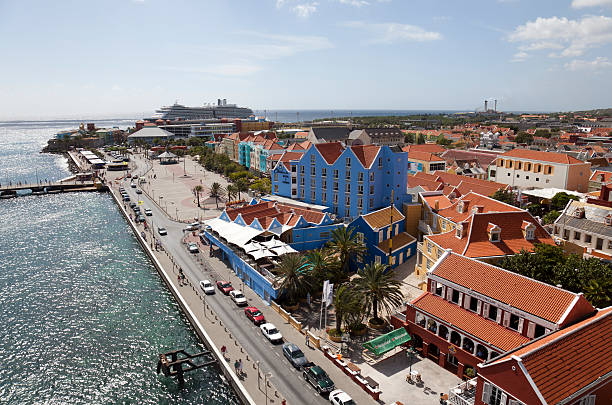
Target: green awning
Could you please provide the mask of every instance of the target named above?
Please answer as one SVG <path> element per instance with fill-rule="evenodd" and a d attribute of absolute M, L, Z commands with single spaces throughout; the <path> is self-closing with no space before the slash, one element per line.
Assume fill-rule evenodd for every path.
<path fill-rule="evenodd" d="M 405 343 L 411 340 L 410 336 L 404 327 L 400 327 L 400 328 L 386 334 L 378 337 L 362 345 L 377 356 L 385 353 L 396 347 Z"/>

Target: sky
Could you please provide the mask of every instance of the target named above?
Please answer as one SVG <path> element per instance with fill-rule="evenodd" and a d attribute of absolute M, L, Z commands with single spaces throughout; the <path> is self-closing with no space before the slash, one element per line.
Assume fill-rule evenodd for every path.
<path fill-rule="evenodd" d="M 183 0 L 84 0 L 62 1 L 0 0 L 0 119 L 89 118 L 108 116 L 148 116 L 158 107 L 176 102 L 186 105 L 202 105 L 220 98 L 255 109 L 414 109 L 473 110 L 481 108 L 485 99 L 497 99 L 499 111 L 561 111 L 612 107 L 612 0 Z"/>

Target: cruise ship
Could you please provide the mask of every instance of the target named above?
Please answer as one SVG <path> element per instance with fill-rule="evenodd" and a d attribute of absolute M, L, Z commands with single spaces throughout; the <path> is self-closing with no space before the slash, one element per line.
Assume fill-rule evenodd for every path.
<path fill-rule="evenodd" d="M 218 99 L 216 104 L 208 104 L 201 107 L 188 107 L 176 103 L 171 106 L 164 106 L 157 110 L 151 119 L 178 120 L 176 119 L 189 120 L 195 120 L 221 118 L 247 118 L 254 114 L 250 108 L 239 107 L 235 104 L 227 104 L 226 99 Z"/>

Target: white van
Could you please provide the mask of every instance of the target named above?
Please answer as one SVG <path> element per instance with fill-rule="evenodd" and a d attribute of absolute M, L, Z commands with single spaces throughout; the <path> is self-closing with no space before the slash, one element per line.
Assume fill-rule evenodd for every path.
<path fill-rule="evenodd" d="M 191 231 L 196 230 L 200 228 L 200 224 L 199 222 L 195 222 L 190 224 L 186 227 L 187 232 L 188 231 Z"/>

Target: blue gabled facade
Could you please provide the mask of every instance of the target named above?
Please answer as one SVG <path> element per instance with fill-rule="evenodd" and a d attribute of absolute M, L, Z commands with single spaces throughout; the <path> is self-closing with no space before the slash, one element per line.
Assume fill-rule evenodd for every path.
<path fill-rule="evenodd" d="M 402 204 L 411 201 L 411 197 L 407 192 L 407 152 L 394 152 L 387 146 L 368 145 L 345 148 L 336 143 L 312 145 L 295 164 L 295 169 L 289 170 L 281 164 L 277 165 L 272 174 L 272 193 L 281 196 L 328 207 L 338 216 L 354 218 L 389 205 L 392 189 L 394 193 L 394 205 L 401 209 Z"/>
<path fill-rule="evenodd" d="M 362 215 L 350 223 L 348 227 L 353 230 L 358 239 L 363 240 L 367 248 L 366 254 L 364 255 L 362 265 L 375 262 L 385 264 L 389 264 L 389 258 L 388 243 L 390 237 L 397 243 L 392 248 L 391 256 L 392 258 L 393 268 L 404 262 L 416 253 L 416 239 L 405 233 L 405 225 L 404 216 L 398 211 L 394 211 L 392 225 L 389 207 L 387 207 L 367 215 Z M 386 217 L 390 219 L 386 223 Z M 383 220 L 379 219 L 382 215 Z"/>

